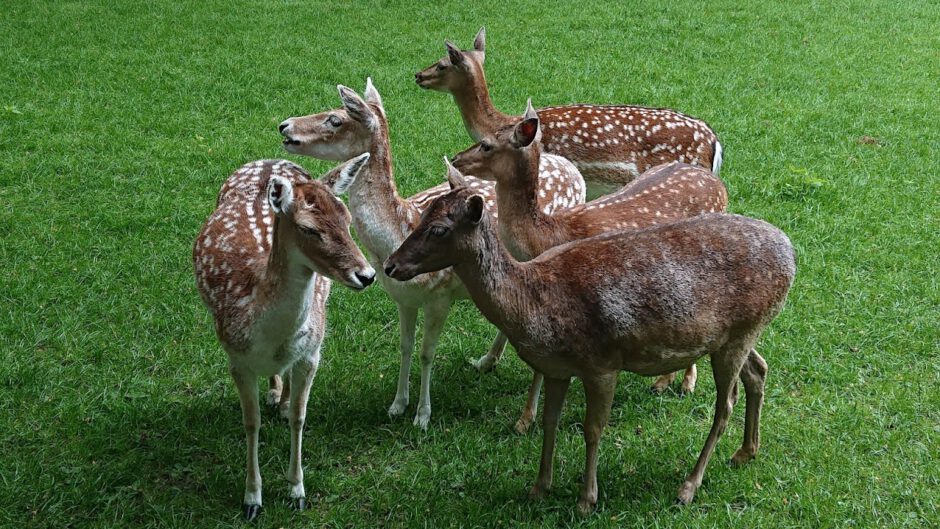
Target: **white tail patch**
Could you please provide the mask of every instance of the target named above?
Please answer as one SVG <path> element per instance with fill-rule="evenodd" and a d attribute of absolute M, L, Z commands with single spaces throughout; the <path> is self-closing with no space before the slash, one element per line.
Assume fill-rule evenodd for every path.
<path fill-rule="evenodd" d="M 719 141 L 716 140 L 714 143 L 714 153 L 711 171 L 716 177 L 719 173 L 722 163 L 722 147 Z"/>

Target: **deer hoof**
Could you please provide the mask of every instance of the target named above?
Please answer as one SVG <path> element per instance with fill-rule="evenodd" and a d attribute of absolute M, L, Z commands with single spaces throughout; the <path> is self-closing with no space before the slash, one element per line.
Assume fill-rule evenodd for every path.
<path fill-rule="evenodd" d="M 302 511 L 306 510 L 306 502 L 304 497 L 300 497 L 298 498 L 293 498 L 291 501 L 291 508 L 295 511 Z"/>
<path fill-rule="evenodd" d="M 246 521 L 251 522 L 256 520 L 261 513 L 263 507 L 259 504 L 243 504 L 243 516 Z"/>
<path fill-rule="evenodd" d="M 751 461 L 755 456 L 756 454 L 749 450 L 744 450 L 746 449 L 742 448 L 736 451 L 731 458 L 728 464 L 733 467 L 739 467 L 744 465 Z"/>
<path fill-rule="evenodd" d="M 687 505 L 691 503 L 694 497 L 697 487 L 687 481 L 682 484 L 679 490 L 677 498 L 677 504 L 683 505 Z"/>
<path fill-rule="evenodd" d="M 265 401 L 268 406 L 274 407 L 278 405 L 280 400 L 281 394 L 281 390 L 273 389 L 269 389 L 266 394 Z"/>
<path fill-rule="evenodd" d="M 595 502 L 585 499 L 580 499 L 578 502 L 578 508 L 579 514 L 583 516 L 587 516 L 591 514 L 594 510 L 595 506 Z"/>
<path fill-rule="evenodd" d="M 425 408 L 419 407 L 418 411 L 415 417 L 413 424 L 423 430 L 427 430 L 427 429 L 431 414 L 430 408 Z"/>
<path fill-rule="evenodd" d="M 490 357 L 485 355 L 478 359 L 469 361 L 472 365 L 476 368 L 478 372 L 483 373 L 487 373 L 492 371 L 495 369 L 496 361 Z"/>
<path fill-rule="evenodd" d="M 537 484 L 532 486 L 528 493 L 529 499 L 534 500 L 540 500 L 544 498 L 547 494 L 547 488 L 541 486 Z"/>
<path fill-rule="evenodd" d="M 400 401 L 396 399 L 388 409 L 388 415 L 391 417 L 397 417 L 402 415 L 407 407 L 407 401 Z"/>
<path fill-rule="evenodd" d="M 524 417 L 518 419 L 514 426 L 514 430 L 517 434 L 521 435 L 525 435 L 528 431 L 532 423 L 532 419 Z"/>

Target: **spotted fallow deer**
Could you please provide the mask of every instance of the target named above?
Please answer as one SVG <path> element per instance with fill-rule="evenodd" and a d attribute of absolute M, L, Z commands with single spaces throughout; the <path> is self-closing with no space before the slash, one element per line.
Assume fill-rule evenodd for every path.
<path fill-rule="evenodd" d="M 575 104 L 538 109 L 538 114 L 542 122 L 544 151 L 548 153 L 562 156 L 570 160 L 578 167 L 587 183 L 589 197 L 596 197 L 621 187 L 651 167 L 673 161 L 709 168 L 718 175 L 722 160 L 722 147 L 713 131 L 705 122 L 673 110 L 627 105 L 605 105 Z M 485 28 L 481 28 L 474 41 L 473 48 L 464 52 L 446 40 L 447 55 L 414 76 L 419 87 L 452 94 L 468 131 L 475 142 L 519 120 L 519 116 L 505 115 L 495 108 L 489 94 L 483 67 L 485 56 Z"/>
<path fill-rule="evenodd" d="M 496 182 L 497 203 L 503 213 L 499 225 L 500 236 L 515 259 L 528 261 L 554 246 L 616 230 L 635 230 L 675 221 L 708 212 L 724 211 L 727 205 L 727 192 L 721 180 L 707 169 L 676 162 L 664 164 L 649 170 L 620 190 L 587 203 L 548 216 L 537 208 L 537 168 L 540 162 L 541 150 L 540 118 L 529 101 L 523 120 L 482 138 L 480 142 L 455 156 L 454 167 L 449 167 L 450 179 L 460 181 L 462 177 L 460 171 Z M 535 372 L 525 409 L 516 424 L 517 432 L 524 433 L 535 418 L 542 377 Z M 691 393 L 694 389 L 697 374 L 694 362 L 686 371 L 682 384 L 683 393 Z M 675 379 L 675 372 L 659 377 L 651 389 L 659 394 Z"/>
<path fill-rule="evenodd" d="M 399 197 L 394 179 L 387 119 L 381 97 L 369 78 L 363 98 L 347 87 L 337 87 L 344 107 L 308 116 L 289 118 L 279 125 L 287 152 L 329 160 L 342 159 L 368 151 L 372 156 L 362 173 L 349 188 L 349 204 L 356 232 L 366 249 L 373 266 L 379 266 L 415 227 L 429 202 L 447 191 L 446 183 L 405 199 Z M 403 414 L 409 402 L 409 377 L 418 310 L 424 310 L 424 334 L 421 346 L 421 389 L 414 424 L 426 430 L 431 413 L 430 388 L 431 372 L 437 342 L 452 302 L 469 296 L 458 279 L 449 269 L 403 283 L 379 275 L 380 282 L 399 308 L 401 363 L 396 396 L 388 411 L 392 417 Z M 538 208 L 547 214 L 584 202 L 584 183 L 577 171 L 565 159 L 556 157 L 542 162 Z M 481 195 L 487 208 L 496 216 L 494 183 L 468 178 L 468 186 Z M 501 355 L 506 343 L 505 336 L 499 335 L 485 356 L 474 364 L 484 370 L 492 366 Z"/>
<path fill-rule="evenodd" d="M 619 371 L 626 370 L 645 375 L 659 375 L 688 367 L 702 356 L 710 355 L 717 392 L 714 421 L 696 465 L 678 491 L 678 500 L 685 505 L 693 499 L 713 449 L 724 431 L 734 405 L 736 381 L 740 378 L 745 388 L 746 408 L 743 446 L 732 456 L 732 463 L 743 464 L 756 456 L 759 445 L 759 422 L 767 364 L 754 347 L 764 327 L 780 312 L 796 272 L 793 247 L 784 233 L 763 221 L 722 213 L 712 213 L 642 230 L 613 232 L 558 246 L 527 262 L 515 261 L 501 243 L 481 197 L 457 182 L 457 188 L 432 202 L 414 231 L 385 263 L 385 274 L 400 281 L 452 266 L 485 317 L 503 331 L 522 359 L 545 376 L 544 435 L 539 475 L 529 494 L 538 498 L 552 486 L 553 451 L 560 414 L 571 377 L 581 378 L 587 400 L 583 431 L 586 444 L 586 463 L 578 506 L 584 513 L 594 508 L 598 495 L 596 476 L 599 440 L 608 419 Z"/>
<path fill-rule="evenodd" d="M 344 192 L 370 157 L 365 153 L 337 167 L 317 182 L 298 166 L 286 160 L 253 161 L 234 172 L 221 187 L 215 211 L 208 218 L 195 241 L 193 255 L 195 277 L 200 296 L 215 318 L 216 334 L 229 358 L 230 368 L 240 399 L 247 440 L 247 474 L 244 498 L 244 516 L 251 521 L 261 512 L 262 498 L 258 453 L 260 418 L 256 378 L 283 374 L 289 388 L 280 398 L 288 408 L 291 436 L 289 467 L 287 477 L 294 508 L 303 509 L 305 501 L 301 455 L 301 440 L 310 388 L 319 363 L 326 318 L 326 303 L 332 279 L 358 291 L 373 283 L 375 273 L 349 234 L 350 214 L 335 194 Z"/>

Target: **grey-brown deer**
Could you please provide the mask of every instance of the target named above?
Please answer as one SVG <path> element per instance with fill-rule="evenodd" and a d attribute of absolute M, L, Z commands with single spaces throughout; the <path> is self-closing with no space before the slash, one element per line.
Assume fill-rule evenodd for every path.
<path fill-rule="evenodd" d="M 722 160 L 722 147 L 712 129 L 703 121 L 673 110 L 629 105 L 607 105 L 574 104 L 538 109 L 542 123 L 544 152 L 566 157 L 577 166 L 588 184 L 588 197 L 596 197 L 621 187 L 651 167 L 673 161 L 683 162 L 707 168 L 718 174 Z M 484 72 L 485 48 L 485 28 L 481 28 L 474 41 L 473 48 L 465 51 L 445 40 L 447 55 L 415 75 L 416 83 L 423 88 L 450 93 L 457 104 L 468 132 L 475 141 L 519 121 L 519 117 L 504 114 L 496 109 L 490 97 Z"/>
<path fill-rule="evenodd" d="M 759 423 L 767 364 L 754 348 L 763 329 L 780 313 L 796 271 L 793 247 L 784 233 L 763 221 L 715 212 L 644 230 L 612 232 L 555 247 L 529 262 L 516 262 L 503 246 L 479 195 L 455 182 L 457 188 L 431 203 L 419 225 L 385 264 L 385 274 L 401 281 L 451 265 L 486 318 L 504 332 L 522 359 L 545 376 L 542 455 L 538 477 L 529 494 L 541 497 L 552 485 L 553 452 L 561 409 L 572 377 L 582 379 L 586 401 L 584 428 L 586 459 L 579 503 L 582 513 L 592 510 L 598 499 L 596 472 L 600 437 L 609 417 L 618 371 L 626 370 L 645 375 L 658 375 L 686 368 L 702 356 L 710 355 L 717 392 L 714 421 L 698 460 L 679 490 L 677 499 L 686 505 L 694 498 L 715 445 L 725 429 L 733 407 L 737 379 L 744 384 L 746 403 L 744 442 L 731 459 L 737 465 L 755 458 L 759 445 Z"/>
<path fill-rule="evenodd" d="M 195 278 L 201 297 L 215 319 L 216 334 L 229 358 L 230 371 L 240 398 L 247 441 L 247 473 L 244 497 L 244 516 L 250 520 L 257 517 L 262 507 L 261 479 L 258 460 L 260 417 L 256 378 L 284 375 L 284 388 L 274 388 L 289 419 L 291 432 L 290 457 L 287 477 L 294 508 L 303 509 L 305 501 L 301 455 L 301 440 L 310 388 L 319 363 L 326 318 L 326 303 L 332 279 L 358 291 L 373 283 L 375 273 L 349 235 L 350 213 L 334 194 L 344 192 L 370 157 L 365 153 L 329 172 L 320 181 L 312 180 L 307 172 L 287 160 L 261 160 L 242 166 L 227 179 L 219 192 L 216 209 L 208 218 L 195 241 L 193 255 Z"/>
<path fill-rule="evenodd" d="M 338 87 L 343 107 L 307 116 L 289 118 L 280 124 L 285 149 L 290 152 L 328 160 L 344 159 L 365 152 L 373 155 L 361 174 L 349 188 L 349 205 L 357 234 L 367 250 L 373 266 L 379 266 L 416 226 L 423 211 L 432 200 L 449 189 L 446 183 L 432 188 L 406 199 L 399 196 L 394 178 L 387 118 L 381 96 L 369 78 L 363 98 L 347 87 Z M 449 269 L 404 283 L 390 280 L 380 274 L 379 280 L 397 305 L 399 314 L 401 363 L 396 396 L 388 411 L 393 417 L 403 414 L 409 402 L 409 377 L 418 310 L 424 310 L 424 335 L 420 350 L 421 366 L 421 389 L 413 424 L 426 429 L 431 415 L 430 384 L 436 345 L 452 303 L 467 296 L 466 290 Z M 550 213 L 582 203 L 584 199 L 584 182 L 577 170 L 566 159 L 555 157 L 542 162 L 538 206 L 542 212 Z M 468 177 L 468 186 L 483 196 L 487 208 L 497 216 L 494 183 Z M 474 364 L 485 371 L 499 359 L 507 341 L 500 334 L 486 354 Z"/>
<path fill-rule="evenodd" d="M 616 230 L 641 229 L 709 212 L 724 211 L 727 205 L 727 192 L 721 180 L 707 169 L 676 162 L 661 165 L 649 170 L 620 190 L 582 205 L 560 211 L 552 215 L 543 214 L 537 206 L 537 171 L 541 155 L 541 130 L 539 117 L 529 101 L 522 121 L 505 127 L 492 134 L 485 134 L 480 142 L 455 156 L 450 179 L 460 181 L 462 172 L 496 182 L 497 203 L 503 214 L 499 224 L 500 237 L 515 259 L 528 261 L 554 246 Z M 535 373 L 525 408 L 516 425 L 516 430 L 521 433 L 526 431 L 535 417 L 542 376 Z M 694 363 L 687 368 L 682 383 L 683 394 L 693 392 L 697 374 Z M 651 389 L 658 393 L 664 391 L 676 376 L 674 372 L 658 378 Z"/>

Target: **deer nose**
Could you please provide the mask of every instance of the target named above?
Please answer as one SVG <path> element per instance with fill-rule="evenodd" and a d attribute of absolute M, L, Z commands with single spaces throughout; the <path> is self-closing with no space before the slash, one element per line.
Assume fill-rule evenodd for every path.
<path fill-rule="evenodd" d="M 279 124 L 278 129 L 281 134 L 285 134 L 285 130 L 290 126 L 290 124 L 289 120 L 286 120 Z"/>
<path fill-rule="evenodd" d="M 375 276 L 375 271 L 371 267 L 362 273 L 358 272 L 355 273 L 356 278 L 360 281 L 364 288 L 370 285 L 374 282 Z"/>
<path fill-rule="evenodd" d="M 384 268 L 384 271 L 387 277 L 392 277 L 392 274 L 396 268 L 394 264 L 387 264 Z"/>

